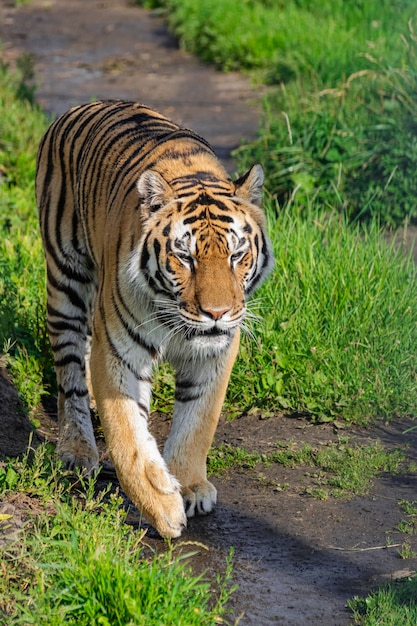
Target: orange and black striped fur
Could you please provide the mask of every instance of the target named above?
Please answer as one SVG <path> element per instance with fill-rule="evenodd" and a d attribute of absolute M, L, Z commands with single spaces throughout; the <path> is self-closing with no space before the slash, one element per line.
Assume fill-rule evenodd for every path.
<path fill-rule="evenodd" d="M 272 255 L 260 206 L 263 171 L 259 164 L 233 183 L 205 140 L 142 105 L 120 101 L 103 101 L 75 107 L 51 124 L 39 147 L 36 185 L 40 222 L 47 264 L 47 321 L 58 382 L 58 411 L 59 433 L 57 451 L 67 468 L 80 467 L 90 471 L 99 464 L 89 408 L 93 393 L 108 447 L 123 489 L 164 537 L 179 537 L 188 517 L 211 511 L 216 501 L 216 488 L 206 479 L 206 456 L 213 437 L 239 342 L 239 328 L 245 317 L 245 298 L 258 286 L 272 265 Z M 172 427 L 162 457 L 147 427 L 153 366 L 164 358 L 176 368 L 175 406 Z"/>

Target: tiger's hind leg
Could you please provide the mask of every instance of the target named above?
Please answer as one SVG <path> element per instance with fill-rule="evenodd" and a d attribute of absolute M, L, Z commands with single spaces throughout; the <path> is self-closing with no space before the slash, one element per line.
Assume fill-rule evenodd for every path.
<path fill-rule="evenodd" d="M 90 401 L 88 385 L 86 378 L 89 326 L 95 286 L 87 272 L 81 281 L 79 271 L 77 279 L 62 275 L 57 280 L 48 266 L 48 285 L 47 322 L 58 385 L 58 435 L 57 454 L 67 469 L 81 468 L 88 473 L 98 466 L 98 454 L 90 414 Z"/>

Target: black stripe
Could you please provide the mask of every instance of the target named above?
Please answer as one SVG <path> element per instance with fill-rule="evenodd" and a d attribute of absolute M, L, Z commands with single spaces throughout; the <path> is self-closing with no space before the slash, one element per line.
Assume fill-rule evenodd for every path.
<path fill-rule="evenodd" d="M 49 271 L 48 276 L 48 282 L 59 291 L 64 292 L 73 306 L 79 309 L 86 314 L 87 312 L 87 308 L 84 300 L 82 299 L 77 291 L 68 285 L 63 284 L 58 282 L 53 275 Z"/>
<path fill-rule="evenodd" d="M 148 407 L 142 403 L 138 403 L 138 407 L 144 414 L 145 412 L 145 415 L 148 419 L 150 412 Z"/>
<path fill-rule="evenodd" d="M 74 387 L 71 388 L 66 390 L 60 385 L 59 384 L 58 391 L 63 394 L 64 394 L 65 398 L 69 398 L 75 395 L 75 396 L 80 397 L 84 397 L 88 395 L 88 390 L 87 388 L 81 389 Z"/>
<path fill-rule="evenodd" d="M 143 377 L 131 364 L 126 361 L 118 351 L 111 338 L 105 322 L 105 318 L 103 308 L 102 306 L 99 306 L 100 312 L 103 321 L 103 325 L 105 332 L 106 338 L 111 351 L 116 358 L 133 374 L 138 381 L 149 382 L 148 377 Z"/>
<path fill-rule="evenodd" d="M 86 315 L 69 315 L 62 312 L 58 310 L 53 307 L 48 303 L 47 306 L 47 313 L 52 316 L 71 321 L 77 321 L 81 323 L 81 324 L 85 324 L 87 320 L 87 319 Z"/>
<path fill-rule="evenodd" d="M 223 222 L 229 223 L 233 223 L 234 222 L 234 218 L 228 215 L 216 215 L 212 213 L 209 210 L 209 216 L 211 220 L 217 220 Z"/>
<path fill-rule="evenodd" d="M 81 359 L 78 355 L 73 354 L 69 354 L 60 359 L 54 360 L 54 363 L 55 367 L 62 367 L 72 363 L 80 365 L 82 368 L 84 364 Z"/>
<path fill-rule="evenodd" d="M 204 382 L 198 383 L 186 379 L 180 381 L 176 379 L 175 400 L 182 402 L 189 402 L 197 400 L 205 394 L 208 387 L 212 382 L 212 379 L 206 379 Z"/>
<path fill-rule="evenodd" d="M 254 290 L 256 286 L 260 281 L 262 277 L 262 272 L 264 268 L 268 266 L 269 260 L 269 255 L 266 243 L 266 241 L 262 236 L 262 251 L 264 258 L 262 266 L 255 275 L 250 282 L 247 288 L 247 294 Z M 254 241 L 258 257 L 259 255 L 259 239 L 257 234 Z"/>
<path fill-rule="evenodd" d="M 144 271 L 147 267 L 148 262 L 150 258 L 150 257 L 147 246 L 148 246 L 148 242 L 150 237 L 150 233 L 148 233 L 144 241 L 141 254 L 140 264 L 140 268 Z"/>
<path fill-rule="evenodd" d="M 146 280 L 149 287 L 154 293 L 156 295 L 160 294 L 169 296 L 172 300 L 172 292 L 160 286 L 148 272 L 147 271 L 144 275 L 145 280 Z"/>
<path fill-rule="evenodd" d="M 158 240 L 158 239 L 155 238 L 153 243 L 154 251 L 156 258 L 159 259 L 160 254 L 161 250 L 161 246 Z"/>
<path fill-rule="evenodd" d="M 132 329 L 123 315 L 115 299 L 114 294 L 112 294 L 112 303 L 118 318 L 124 328 L 131 339 L 135 343 L 148 352 L 154 359 L 157 355 L 157 350 L 154 345 L 147 343 L 141 334 L 136 332 Z"/>
<path fill-rule="evenodd" d="M 200 220 L 204 220 L 206 216 L 206 211 L 205 209 L 198 214 L 191 217 L 187 218 L 183 220 L 183 224 L 192 224 Z"/>
<path fill-rule="evenodd" d="M 55 322 L 48 319 L 47 324 L 49 334 L 53 336 L 59 336 L 61 333 L 53 333 L 50 329 L 54 329 L 57 331 L 72 331 L 81 335 L 85 339 L 87 335 L 85 334 L 79 326 L 73 325 L 66 321 Z"/>
<path fill-rule="evenodd" d="M 178 391 L 176 391 L 175 394 L 175 400 L 182 403 L 190 402 L 195 401 L 201 398 L 204 394 L 202 393 L 189 394 Z"/>
<path fill-rule="evenodd" d="M 71 341 L 65 341 L 60 344 L 56 344 L 51 346 L 51 348 L 53 352 L 57 352 L 65 348 L 70 347 L 77 347 L 80 345 L 76 343 Z"/>

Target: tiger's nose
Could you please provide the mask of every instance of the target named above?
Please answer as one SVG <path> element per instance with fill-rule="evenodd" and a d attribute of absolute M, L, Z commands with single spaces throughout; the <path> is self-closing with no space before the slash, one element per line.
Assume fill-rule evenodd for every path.
<path fill-rule="evenodd" d="M 206 309 L 201 309 L 201 312 L 206 315 L 207 315 L 216 321 L 220 320 L 229 310 L 230 312 L 230 308 L 204 308 Z"/>

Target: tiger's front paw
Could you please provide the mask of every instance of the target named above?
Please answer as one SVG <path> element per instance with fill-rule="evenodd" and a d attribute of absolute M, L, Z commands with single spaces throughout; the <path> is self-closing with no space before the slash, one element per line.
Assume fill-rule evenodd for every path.
<path fill-rule="evenodd" d="M 122 486 L 125 491 L 143 513 L 146 519 L 159 533 L 162 537 L 171 538 L 179 537 L 187 524 L 183 501 L 179 483 L 168 471 L 164 463 L 153 460 L 144 464 L 140 471 L 130 474 L 128 481 L 124 480 L 122 474 L 120 477 Z"/>
<path fill-rule="evenodd" d="M 180 537 L 187 524 L 187 519 L 185 514 L 183 500 L 180 493 L 173 493 L 159 498 L 156 507 L 148 508 L 144 505 L 143 512 L 147 520 L 159 533 L 163 538 L 176 538 Z"/>
<path fill-rule="evenodd" d="M 217 491 L 213 484 L 208 481 L 205 481 L 182 489 L 185 509 L 187 517 L 190 518 L 196 515 L 206 515 L 212 511 L 217 501 Z"/>

